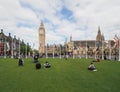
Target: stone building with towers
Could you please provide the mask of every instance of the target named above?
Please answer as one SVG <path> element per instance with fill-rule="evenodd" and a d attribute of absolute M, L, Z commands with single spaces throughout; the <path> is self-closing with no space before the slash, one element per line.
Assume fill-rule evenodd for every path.
<path fill-rule="evenodd" d="M 38 32 L 39 36 L 39 53 L 41 54 L 45 54 L 45 30 L 43 22 L 41 22 Z"/>
<path fill-rule="evenodd" d="M 96 52 L 96 56 L 97 55 L 101 56 L 103 52 L 103 48 L 104 49 L 104 53 L 107 54 L 109 53 L 109 49 L 107 47 L 106 49 L 105 42 L 105 38 L 103 34 L 101 32 L 100 27 L 98 27 L 98 32 L 96 36 L 96 39 L 94 40 L 79 40 L 75 41 L 77 40 L 72 40 L 72 36 L 70 36 L 70 42 L 69 42 L 64 45 L 68 47 L 66 51 L 66 53 L 71 54 L 71 53 L 77 56 L 80 55 L 78 56 L 83 56 L 81 55 L 85 56 L 86 54 L 90 56 L 95 55 Z M 114 45 L 114 41 L 112 40 L 110 40 L 111 44 L 110 42 L 110 47 L 113 47 Z M 114 50 L 113 51 L 114 53 Z"/>
<path fill-rule="evenodd" d="M 20 52 L 19 50 L 22 50 L 22 46 L 25 45 L 24 41 L 16 38 L 16 35 L 14 35 L 14 37 L 12 37 L 10 32 L 9 35 L 5 35 L 3 31 L 3 29 L 1 29 L 0 36 L 0 58 L 2 56 L 9 57 L 7 56 L 11 57 L 15 56 L 14 57 L 18 55 L 19 53 L 20 55 L 19 51 Z"/>
<path fill-rule="evenodd" d="M 88 57 L 90 56 L 94 56 L 96 53 L 96 56 L 102 57 L 103 53 L 105 54 L 103 55 L 108 55 L 110 52 L 111 50 L 111 55 L 115 55 L 113 54 L 118 53 L 116 49 L 116 52 L 113 47 L 114 47 L 114 42 L 113 40 L 109 40 L 110 42 L 110 47 L 112 48 L 106 48 L 105 39 L 104 35 L 101 32 L 100 26 L 99 28 L 98 26 L 98 31 L 96 35 L 96 39 L 94 40 L 74 40 L 72 39 L 72 35 L 70 36 L 70 40 L 69 42 L 65 42 L 64 45 L 63 44 L 61 48 L 60 44 L 46 45 L 45 40 L 46 40 L 45 33 L 45 28 L 43 22 L 41 22 L 39 29 L 39 54 L 42 55 L 52 55 L 54 53 L 56 55 L 61 55 L 59 54 L 66 55 L 73 56 L 73 55 L 78 57 L 79 56 L 84 56 L 88 55 Z"/>

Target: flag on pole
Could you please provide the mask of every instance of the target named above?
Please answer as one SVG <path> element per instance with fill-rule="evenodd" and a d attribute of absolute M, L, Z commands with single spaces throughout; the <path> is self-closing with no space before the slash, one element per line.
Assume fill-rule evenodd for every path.
<path fill-rule="evenodd" d="M 7 51 L 11 50 L 10 49 L 10 47 L 9 42 L 6 43 L 7 47 Z"/>
<path fill-rule="evenodd" d="M 120 60 L 120 36 L 119 38 L 119 62 Z"/>
<path fill-rule="evenodd" d="M 115 35 L 114 40 L 114 48 L 118 48 L 118 39 L 117 35 Z"/>
<path fill-rule="evenodd" d="M 13 39 L 12 37 L 11 49 L 11 58 L 13 58 Z"/>
<path fill-rule="evenodd" d="M 4 48 L 4 58 L 6 58 L 6 39 L 5 37 Z"/>
<path fill-rule="evenodd" d="M 47 43 L 46 50 L 46 58 L 48 58 L 48 51 L 47 51 L 49 47 L 48 48 L 48 44 Z"/>
<path fill-rule="evenodd" d="M 108 40 L 105 41 L 105 46 L 106 48 L 110 48 L 110 41 Z"/>
<path fill-rule="evenodd" d="M 13 50 L 16 50 L 16 42 L 13 42 Z"/>

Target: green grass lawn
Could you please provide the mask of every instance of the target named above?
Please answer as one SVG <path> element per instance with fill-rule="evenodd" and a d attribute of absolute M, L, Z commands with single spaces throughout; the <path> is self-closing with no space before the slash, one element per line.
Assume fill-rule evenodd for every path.
<path fill-rule="evenodd" d="M 98 63 L 94 63 L 97 69 L 97 71 L 88 71 L 87 69 L 90 63 L 89 61 L 92 61 L 89 59 L 67 59 L 69 60 L 61 59 L 54 59 L 50 58 L 46 59 L 39 59 L 42 65 L 42 67 L 40 70 L 36 70 L 35 67 L 35 63 L 33 63 L 33 59 L 29 58 L 30 59 L 24 59 L 24 66 L 19 67 L 18 64 L 18 59 L 6 59 L 0 58 L 0 92 L 119 92 L 120 88 L 120 62 L 114 61 L 102 61 Z M 43 66 L 46 60 L 50 62 L 51 64 L 51 68 L 47 69 L 46 70 Z"/>

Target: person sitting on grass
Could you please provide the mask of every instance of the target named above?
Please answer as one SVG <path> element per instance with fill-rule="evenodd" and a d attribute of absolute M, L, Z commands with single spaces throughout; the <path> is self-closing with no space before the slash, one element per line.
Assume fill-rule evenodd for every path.
<path fill-rule="evenodd" d="M 40 69 L 41 67 L 41 65 L 38 61 L 36 64 L 36 69 Z"/>
<path fill-rule="evenodd" d="M 91 61 L 90 67 L 89 65 L 88 70 L 96 71 L 96 69 L 93 63 Z"/>
<path fill-rule="evenodd" d="M 18 64 L 18 66 L 23 66 L 23 60 L 24 59 L 20 58 Z"/>
<path fill-rule="evenodd" d="M 50 68 L 51 66 L 46 60 L 46 63 L 44 65 L 45 68 Z"/>
<path fill-rule="evenodd" d="M 96 59 L 96 62 L 100 62 L 100 59 Z"/>
<path fill-rule="evenodd" d="M 38 56 L 36 54 L 34 57 L 34 63 L 38 62 Z"/>

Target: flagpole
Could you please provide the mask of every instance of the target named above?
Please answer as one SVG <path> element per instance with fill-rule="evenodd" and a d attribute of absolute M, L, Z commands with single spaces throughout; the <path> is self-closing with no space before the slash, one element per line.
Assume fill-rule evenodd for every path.
<path fill-rule="evenodd" d="M 79 51 L 79 58 L 81 58 L 81 44 L 80 42 Z"/>
<path fill-rule="evenodd" d="M 26 59 L 27 57 L 27 43 L 26 45 Z"/>
<path fill-rule="evenodd" d="M 35 44 L 33 42 L 32 53 L 33 58 L 34 56 L 34 46 Z"/>
<path fill-rule="evenodd" d="M 1 52 L 2 46 L 2 42 L 0 38 L 0 54 Z"/>
<path fill-rule="evenodd" d="M 87 51 L 87 39 L 86 42 L 86 60 L 88 58 Z"/>
<path fill-rule="evenodd" d="M 61 44 L 60 46 L 60 60 L 61 58 Z"/>
<path fill-rule="evenodd" d="M 73 60 L 75 58 L 74 55 L 74 42 L 73 45 Z"/>
<path fill-rule="evenodd" d="M 110 49 L 108 50 L 110 50 L 109 54 L 109 58 L 111 61 L 111 41 L 109 39 L 109 43 Z"/>
<path fill-rule="evenodd" d="M 20 37 L 19 39 L 19 59 L 20 57 Z"/>
<path fill-rule="evenodd" d="M 4 46 L 4 58 L 6 58 L 6 39 L 5 37 Z"/>
<path fill-rule="evenodd" d="M 53 60 L 54 58 L 54 44 L 53 46 Z"/>
<path fill-rule="evenodd" d="M 95 60 L 96 58 L 96 39 L 95 41 Z"/>
<path fill-rule="evenodd" d="M 102 60 L 104 60 L 104 48 L 103 47 L 104 41 L 102 41 Z"/>
<path fill-rule="evenodd" d="M 120 61 L 120 36 L 119 39 L 119 60 L 117 61 Z"/>
<path fill-rule="evenodd" d="M 46 58 L 48 58 L 47 49 L 47 44 L 46 47 Z"/>
<path fill-rule="evenodd" d="M 13 58 L 13 37 L 12 40 L 11 52 L 12 56 L 11 54 L 11 58 Z"/>

